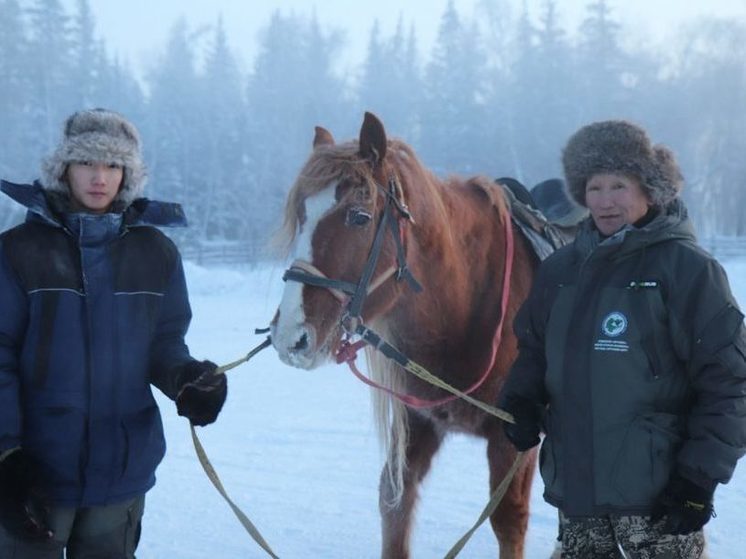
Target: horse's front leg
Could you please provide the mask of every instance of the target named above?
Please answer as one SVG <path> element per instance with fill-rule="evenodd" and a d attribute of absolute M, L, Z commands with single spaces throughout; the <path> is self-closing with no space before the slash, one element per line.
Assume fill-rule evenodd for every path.
<path fill-rule="evenodd" d="M 522 559 L 524 555 L 524 545 L 528 522 L 531 486 L 535 468 L 536 450 L 528 451 L 523 464 L 517 471 L 502 500 L 490 519 L 493 530 L 499 542 L 499 559 Z M 506 476 L 516 457 L 516 450 L 506 438 L 500 425 L 496 424 L 489 434 L 487 450 L 490 473 L 490 490 L 492 494 Z"/>
<path fill-rule="evenodd" d="M 414 509 L 418 496 L 419 485 L 429 470 L 432 460 L 442 441 L 443 435 L 439 434 L 434 424 L 429 420 L 408 410 L 407 417 L 409 430 L 406 448 L 406 466 L 403 472 L 403 488 L 400 499 L 396 499 L 396 491 L 387 467 L 395 468 L 396 455 L 394 451 L 389 458 L 389 463 L 385 466 L 381 476 L 379 505 L 382 518 L 382 559 L 408 559 L 410 555 L 409 544 Z M 392 433 L 395 438 L 402 435 L 398 433 Z"/>

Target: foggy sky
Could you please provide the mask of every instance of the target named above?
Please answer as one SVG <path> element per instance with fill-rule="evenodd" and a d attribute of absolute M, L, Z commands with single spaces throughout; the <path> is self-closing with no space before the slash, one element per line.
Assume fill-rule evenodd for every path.
<path fill-rule="evenodd" d="M 242 64 L 248 69 L 256 53 L 257 35 L 275 10 L 306 15 L 315 12 L 323 28 L 336 27 L 346 31 L 346 43 L 341 53 L 340 67 L 342 71 L 357 65 L 363 58 L 372 24 L 378 18 L 384 36 L 392 35 L 400 15 L 407 27 L 414 22 L 421 52 L 428 52 L 437 32 L 437 27 L 448 0 L 377 0 L 373 2 L 348 0 L 192 0 L 130 0 L 126 2 L 112 2 L 108 0 L 89 0 L 96 22 L 97 38 L 103 39 L 110 53 L 129 63 L 132 70 L 141 75 L 147 70 L 150 60 L 163 51 L 169 31 L 178 18 L 184 16 L 192 29 L 213 25 L 222 14 L 230 43 Z M 746 0 L 710 0 L 706 1 L 658 0 L 609 0 L 615 15 L 627 28 L 632 42 L 663 44 L 673 31 L 686 22 L 703 15 L 746 18 Z M 583 18 L 588 0 L 558 0 L 557 5 L 562 25 L 571 33 Z M 481 0 L 454 0 L 459 13 L 471 18 L 475 7 Z M 516 15 L 523 0 L 490 0 L 504 4 Z M 546 0 L 526 0 L 529 10 L 535 15 L 544 5 Z M 78 0 L 62 0 L 68 11 L 74 10 Z"/>

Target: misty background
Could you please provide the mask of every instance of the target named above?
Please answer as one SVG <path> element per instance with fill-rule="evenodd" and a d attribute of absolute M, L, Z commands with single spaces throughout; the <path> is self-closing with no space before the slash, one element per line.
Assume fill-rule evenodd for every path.
<path fill-rule="evenodd" d="M 672 147 L 686 177 L 685 198 L 700 236 L 746 236 L 746 1 L 739 16 L 713 9 L 672 27 L 665 27 L 666 12 L 644 23 L 630 17 L 622 0 L 593 0 L 569 3 L 550 0 L 523 2 L 504 0 L 428 3 L 430 27 L 391 9 L 379 18 L 356 14 L 354 2 L 340 7 L 356 25 L 341 25 L 308 2 L 274 2 L 276 9 L 253 10 L 244 2 L 247 27 L 258 31 L 231 36 L 240 19 L 234 12 L 222 17 L 216 7 L 209 23 L 204 23 L 205 2 L 195 25 L 187 13 L 168 21 L 139 0 L 121 4 L 144 23 L 138 27 L 107 13 L 101 26 L 88 0 L 0 0 L 0 126 L 5 140 L 0 144 L 0 178 L 28 183 L 38 176 L 39 160 L 57 144 L 63 119 L 79 108 L 101 106 L 121 111 L 139 127 L 149 170 L 147 197 L 182 202 L 192 227 L 174 236 L 188 254 L 206 247 L 232 247 L 249 259 L 265 258 L 267 241 L 280 223 L 285 196 L 309 152 L 315 124 L 328 128 L 338 140 L 356 139 L 365 109 L 378 114 L 389 133 L 412 145 L 426 165 L 437 174 L 512 176 L 531 186 L 547 178 L 561 175 L 560 152 L 568 137 L 580 126 L 599 119 L 626 118 L 645 126 L 653 140 Z M 22 220 L 25 211 L 5 198 L 0 201 L 0 230 Z M 131 58 L 143 52 L 121 46 L 123 30 L 133 44 L 148 48 L 135 67 Z M 160 47 L 148 47 L 157 38 L 153 26 L 161 30 Z"/>

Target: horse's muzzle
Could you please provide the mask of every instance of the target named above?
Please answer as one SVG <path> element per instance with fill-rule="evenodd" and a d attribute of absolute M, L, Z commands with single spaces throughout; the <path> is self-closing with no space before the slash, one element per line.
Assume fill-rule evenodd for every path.
<path fill-rule="evenodd" d="M 328 357 L 319 355 L 316 346 L 316 336 L 315 329 L 309 325 L 303 324 L 292 327 L 278 327 L 278 322 L 272 324 L 272 343 L 282 361 L 291 366 L 304 369 L 313 369 L 325 361 Z"/>

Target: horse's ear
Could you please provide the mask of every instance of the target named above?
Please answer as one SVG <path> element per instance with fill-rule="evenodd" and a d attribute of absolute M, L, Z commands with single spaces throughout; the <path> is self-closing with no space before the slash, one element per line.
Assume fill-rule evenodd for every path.
<path fill-rule="evenodd" d="M 374 166 L 380 163 L 384 158 L 386 154 L 387 139 L 383 125 L 379 119 L 370 112 L 366 112 L 363 123 L 361 127 L 359 139 L 359 152 L 362 157 L 370 160 Z"/>
<path fill-rule="evenodd" d="M 334 139 L 332 135 L 329 131 L 322 127 L 316 125 L 315 129 L 315 133 L 313 143 L 313 147 L 314 149 L 320 146 L 333 146 L 335 143 Z"/>

